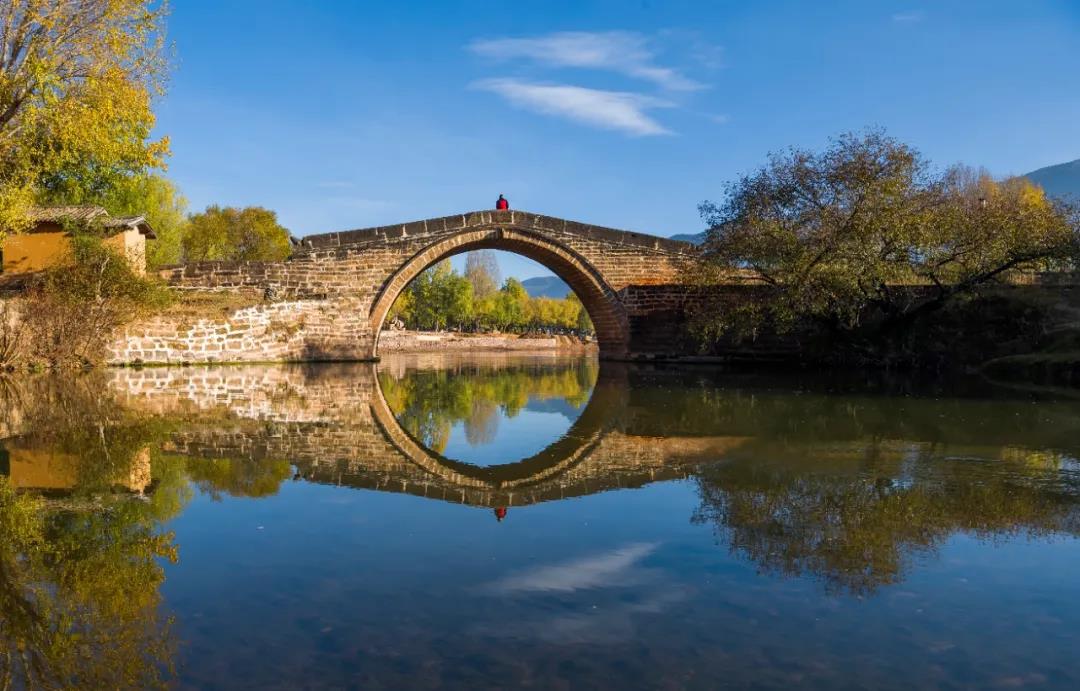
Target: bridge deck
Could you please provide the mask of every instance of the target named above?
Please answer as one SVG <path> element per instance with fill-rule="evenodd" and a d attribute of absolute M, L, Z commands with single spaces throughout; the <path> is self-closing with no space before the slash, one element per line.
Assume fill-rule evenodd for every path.
<path fill-rule="evenodd" d="M 486 226 L 558 231 L 576 234 L 584 238 L 681 254 L 697 254 L 700 250 L 693 244 L 643 233 L 581 223 L 519 210 L 503 211 L 475 211 L 455 215 L 391 225 L 306 236 L 302 241 L 302 248 L 314 250 L 331 248 L 418 236 L 448 231 Z"/>

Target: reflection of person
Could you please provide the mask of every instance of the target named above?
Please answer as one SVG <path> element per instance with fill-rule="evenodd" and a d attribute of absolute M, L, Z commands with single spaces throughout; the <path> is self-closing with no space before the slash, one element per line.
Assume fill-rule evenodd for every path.
<path fill-rule="evenodd" d="M 498 522 L 502 522 L 507 514 L 507 507 L 499 507 L 494 509 L 494 513 Z"/>
<path fill-rule="evenodd" d="M 509 210 L 509 203 L 502 194 L 500 194 L 496 203 L 496 210 Z"/>

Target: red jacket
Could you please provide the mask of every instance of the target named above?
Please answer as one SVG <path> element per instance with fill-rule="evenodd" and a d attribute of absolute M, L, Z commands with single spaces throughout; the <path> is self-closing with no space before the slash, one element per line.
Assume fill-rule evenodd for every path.
<path fill-rule="evenodd" d="M 504 198 L 500 197 L 496 203 L 496 210 L 509 210 L 509 205 L 508 201 Z"/>

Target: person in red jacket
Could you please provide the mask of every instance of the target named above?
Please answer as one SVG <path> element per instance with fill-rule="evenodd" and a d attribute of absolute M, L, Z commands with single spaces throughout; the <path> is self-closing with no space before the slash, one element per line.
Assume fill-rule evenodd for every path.
<path fill-rule="evenodd" d="M 497 507 L 494 511 L 495 516 L 498 522 L 502 522 L 505 518 L 507 514 L 507 507 Z"/>
<path fill-rule="evenodd" d="M 496 210 L 509 210 L 509 203 L 502 194 L 500 194 L 496 203 Z"/>

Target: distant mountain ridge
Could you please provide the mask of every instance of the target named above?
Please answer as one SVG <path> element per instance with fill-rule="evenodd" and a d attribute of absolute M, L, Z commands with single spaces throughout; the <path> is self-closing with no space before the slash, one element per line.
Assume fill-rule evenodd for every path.
<path fill-rule="evenodd" d="M 522 285 L 530 297 L 544 297 L 560 299 L 565 297 L 572 292 L 569 286 L 561 279 L 556 276 L 543 276 L 526 279 L 522 281 Z"/>
<path fill-rule="evenodd" d="M 1080 201 L 1080 158 L 1070 162 L 1049 166 L 1027 173 L 1024 177 L 1041 186 L 1049 196 L 1076 201 Z"/>
<path fill-rule="evenodd" d="M 686 242 L 696 245 L 700 245 L 704 243 L 706 235 L 706 231 L 701 231 L 701 232 L 694 234 L 683 233 L 670 236 L 671 240 Z"/>

